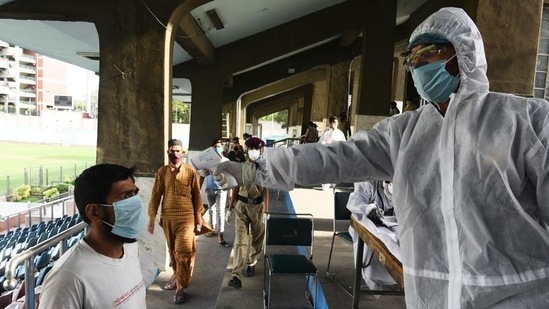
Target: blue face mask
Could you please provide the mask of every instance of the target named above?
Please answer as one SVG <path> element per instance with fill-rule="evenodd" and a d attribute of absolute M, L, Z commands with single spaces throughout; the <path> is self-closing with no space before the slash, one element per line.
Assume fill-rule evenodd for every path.
<path fill-rule="evenodd" d="M 444 103 L 449 99 L 450 95 L 456 91 L 460 81 L 459 74 L 456 76 L 452 76 L 445 68 L 447 62 L 452 59 L 455 55 L 447 60 L 442 60 L 427 64 L 412 70 L 412 77 L 414 81 L 414 84 L 420 96 L 434 103 Z"/>
<path fill-rule="evenodd" d="M 114 225 L 102 220 L 103 223 L 111 227 L 112 227 L 111 233 L 129 239 L 136 239 L 144 228 L 146 221 L 146 215 L 141 201 L 138 195 L 136 195 L 129 198 L 115 202 L 111 205 L 97 204 L 103 206 L 110 206 L 114 207 L 115 219 Z"/>
<path fill-rule="evenodd" d="M 215 151 L 219 154 L 223 153 L 222 152 L 222 147 L 215 147 Z"/>

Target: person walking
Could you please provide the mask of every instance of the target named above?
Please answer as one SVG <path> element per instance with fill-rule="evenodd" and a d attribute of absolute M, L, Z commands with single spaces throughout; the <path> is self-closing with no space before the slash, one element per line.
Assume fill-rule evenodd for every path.
<path fill-rule="evenodd" d="M 161 206 L 160 224 L 163 228 L 170 256 L 171 265 L 174 274 L 171 280 L 163 286 L 167 290 L 176 290 L 173 303 L 183 303 L 185 299 L 184 289 L 189 285 L 194 267 L 196 250 L 195 233 L 199 233 L 202 228 L 202 221 L 203 207 L 198 175 L 192 166 L 182 162 L 183 149 L 181 140 L 175 139 L 169 139 L 167 152 L 169 160 L 169 164 L 159 168 L 156 175 L 151 194 L 148 210 L 149 221 L 148 230 L 153 235 L 155 226 L 155 221 L 160 204 Z"/>
<path fill-rule="evenodd" d="M 217 234 L 218 241 L 220 245 L 227 248 L 231 246 L 224 238 L 224 234 L 226 219 L 227 190 L 222 190 L 219 184 L 215 182 L 213 175 L 206 171 L 207 175 L 205 176 L 206 188 L 205 187 L 208 205 L 208 213 L 210 221 L 210 225 L 213 227 L 214 231 L 204 234 L 209 237 L 213 236 Z M 222 162 L 229 160 L 222 156 L 222 145 L 221 140 L 217 139 L 212 142 L 212 146 L 221 157 Z"/>
<path fill-rule="evenodd" d="M 263 241 L 265 230 L 263 219 L 264 212 L 268 211 L 269 201 L 268 189 L 252 183 L 243 186 L 234 188 L 231 197 L 229 211 L 235 208 L 235 240 L 233 249 L 234 251 L 234 265 L 228 285 L 238 289 L 242 287 L 242 272 L 245 271 L 245 276 L 250 277 L 255 274 L 255 266 L 263 251 Z M 250 168 L 255 165 L 260 156 L 265 145 L 264 141 L 256 137 L 252 137 L 245 141 L 248 152 L 248 161 L 240 164 L 246 168 Z"/>

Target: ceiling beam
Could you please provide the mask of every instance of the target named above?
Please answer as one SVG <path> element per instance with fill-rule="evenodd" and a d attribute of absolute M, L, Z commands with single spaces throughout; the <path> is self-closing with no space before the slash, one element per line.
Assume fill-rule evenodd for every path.
<path fill-rule="evenodd" d="M 193 57 L 199 64 L 209 66 L 215 64 L 215 49 L 213 45 L 195 20 L 191 14 L 186 14 L 179 24 L 177 33 L 174 37 L 175 41 Z"/>
<path fill-rule="evenodd" d="M 343 49 L 337 41 L 329 42 L 314 48 L 256 69 L 234 76 L 232 88 L 226 88 L 224 91 L 224 103 L 229 103 L 237 99 L 241 94 L 264 85 L 310 70 L 321 64 L 333 64 L 351 60 L 360 53 L 362 38 L 358 38 L 351 46 Z M 287 72 L 289 68 L 293 68 L 296 72 L 292 73 Z"/>
<path fill-rule="evenodd" d="M 356 0 L 349 0 L 278 26 L 222 46 L 216 49 L 216 60 L 220 71 L 226 74 L 233 74 L 255 66 L 259 66 L 279 57 L 298 51 L 340 35 L 348 30 L 357 28 L 364 24 L 364 10 L 375 9 L 370 1 Z M 196 70 L 201 70 L 193 60 L 174 66 L 173 77 L 188 78 Z"/>

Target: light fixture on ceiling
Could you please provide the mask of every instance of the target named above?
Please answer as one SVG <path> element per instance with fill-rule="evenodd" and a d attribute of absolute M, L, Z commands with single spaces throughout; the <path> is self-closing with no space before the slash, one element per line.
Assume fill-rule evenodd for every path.
<path fill-rule="evenodd" d="M 220 19 L 215 9 L 210 9 L 212 10 L 208 10 L 206 13 L 214 26 L 217 30 L 223 29 L 224 27 L 224 25 Z"/>

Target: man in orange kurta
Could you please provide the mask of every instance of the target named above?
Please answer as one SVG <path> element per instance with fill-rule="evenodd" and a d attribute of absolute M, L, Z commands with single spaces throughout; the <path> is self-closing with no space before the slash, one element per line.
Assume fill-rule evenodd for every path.
<path fill-rule="evenodd" d="M 198 175 L 193 167 L 182 162 L 182 141 L 172 138 L 168 143 L 168 154 L 170 163 L 158 169 L 152 191 L 148 209 L 149 223 L 148 229 L 150 233 L 154 233 L 155 218 L 161 203 L 160 224 L 164 231 L 174 275 L 171 282 L 165 284 L 165 289 L 177 289 L 174 298 L 174 303 L 181 303 L 185 300 L 184 289 L 188 287 L 193 270 L 196 250 L 195 235 L 198 226 L 202 226 L 202 218 L 203 208 Z"/>

